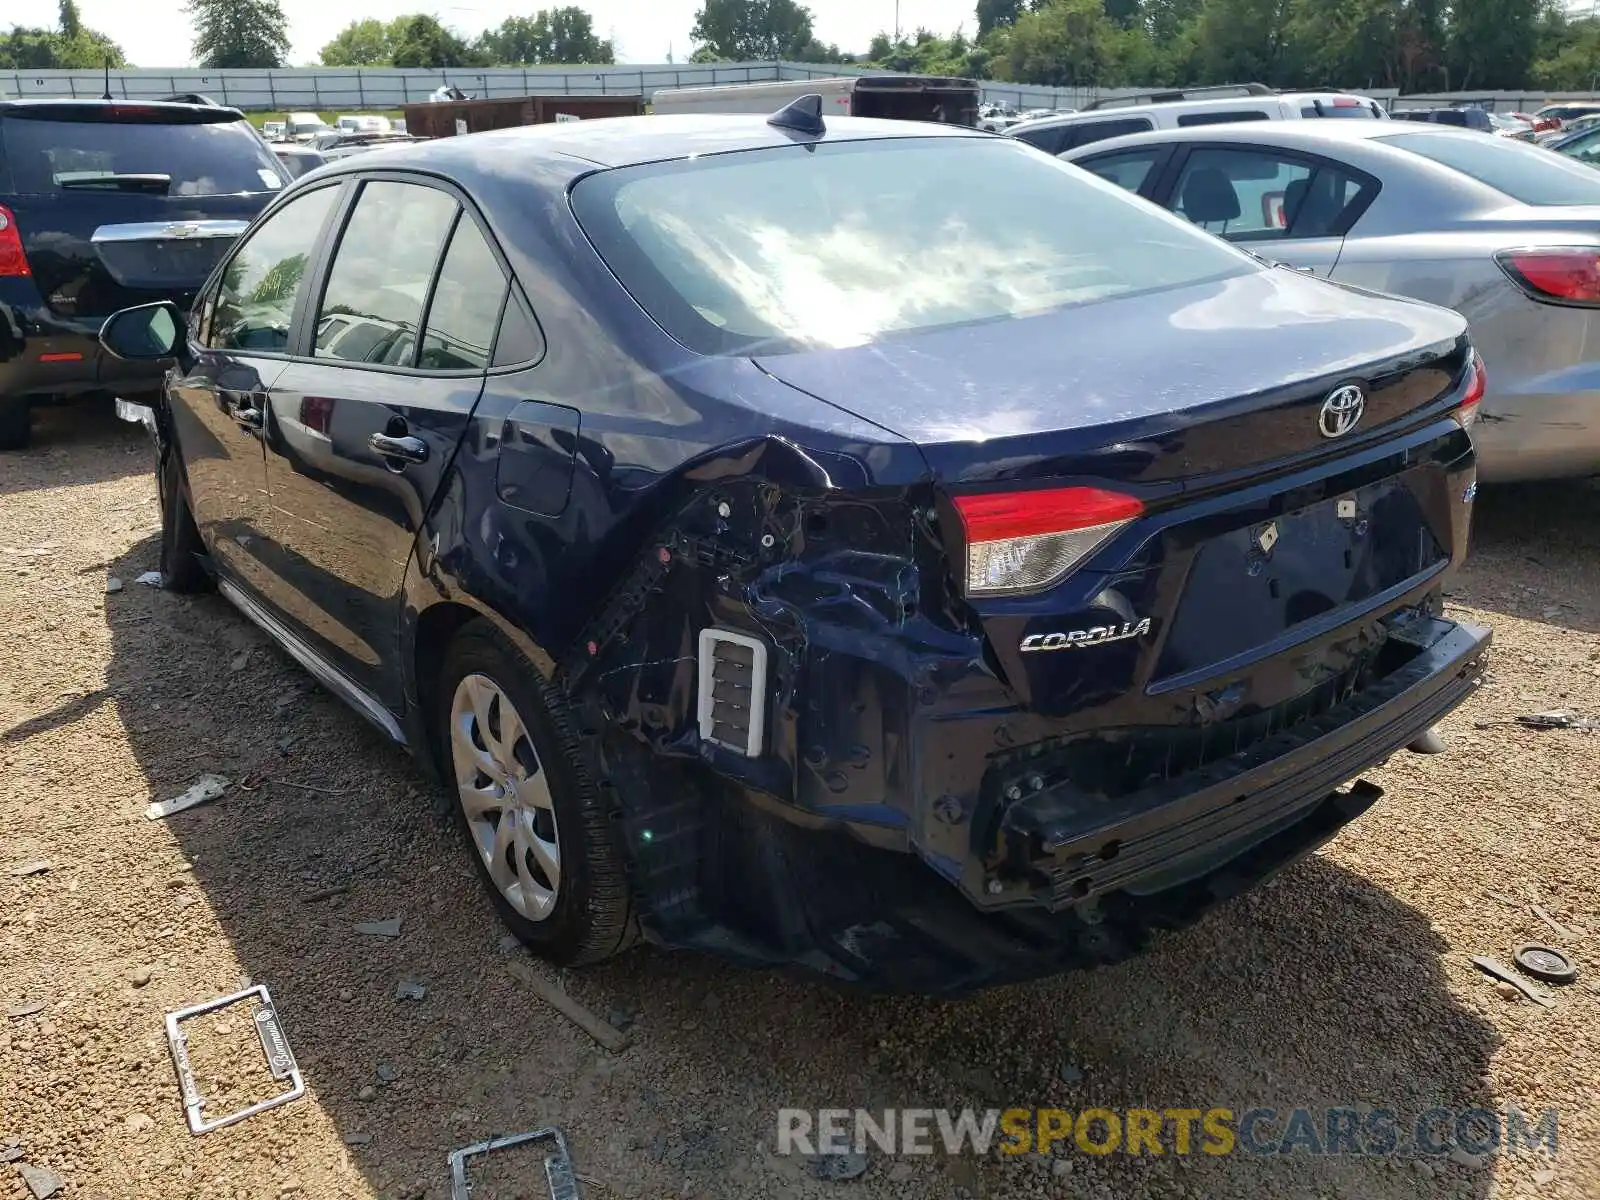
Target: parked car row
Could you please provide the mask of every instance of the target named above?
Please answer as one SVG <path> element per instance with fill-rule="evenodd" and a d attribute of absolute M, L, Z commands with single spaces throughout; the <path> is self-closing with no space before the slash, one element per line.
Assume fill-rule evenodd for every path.
<path fill-rule="evenodd" d="M 1067 146 L 1064 158 L 1267 260 L 1369 291 L 1405 295 L 1454 308 L 1468 318 L 1490 382 L 1477 435 L 1481 475 L 1488 480 L 1524 480 L 1600 472 L 1600 275 L 1600 174 L 1582 161 L 1600 153 L 1600 132 L 1579 135 L 1570 160 L 1514 139 L 1495 138 L 1434 118 L 1444 113 L 1488 116 L 1480 109 L 1431 110 L 1425 122 L 1276 119 L 1265 108 L 1231 109 L 1238 99 L 1142 103 L 1128 111 L 1142 131 Z M 1038 144 L 1047 131 L 1066 131 L 1068 144 L 1084 122 L 1056 121 L 1014 129 L 1011 135 Z M 1227 123 L 1198 125 L 1195 116 L 1228 115 Z"/>

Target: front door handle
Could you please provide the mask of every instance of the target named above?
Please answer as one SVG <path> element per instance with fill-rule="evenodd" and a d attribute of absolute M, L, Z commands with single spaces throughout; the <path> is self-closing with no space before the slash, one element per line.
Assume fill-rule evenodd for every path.
<path fill-rule="evenodd" d="M 376 453 L 388 460 L 398 461 L 402 464 L 426 462 L 429 456 L 428 444 L 420 438 L 408 435 L 402 436 L 393 436 L 382 433 L 373 433 L 369 440 L 369 444 Z"/>

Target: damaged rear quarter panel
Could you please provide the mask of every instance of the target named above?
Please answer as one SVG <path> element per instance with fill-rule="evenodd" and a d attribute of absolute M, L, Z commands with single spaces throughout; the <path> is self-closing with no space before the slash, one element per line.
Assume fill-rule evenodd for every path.
<path fill-rule="evenodd" d="M 852 693 L 873 697 L 871 721 L 849 722 L 830 714 L 847 757 L 875 764 L 851 768 L 848 807 L 866 806 L 903 747 L 886 747 L 879 692 L 904 690 L 864 678 L 835 639 L 876 654 L 872 638 L 851 625 L 910 623 L 903 599 L 917 590 L 909 497 L 928 488 L 927 464 L 916 447 L 890 432 L 777 381 L 744 358 L 702 358 L 681 348 L 643 315 L 584 244 L 553 245 L 569 238 L 559 214 L 545 213 L 544 245 L 523 227 L 506 248 L 545 334 L 547 354 L 530 369 L 491 373 L 451 473 L 420 535 L 408 576 L 404 645 L 413 707 L 425 691 L 415 674 L 417 629 L 430 607 L 452 602 L 489 618 L 580 705 L 593 702 L 609 736 L 624 730 L 659 753 L 688 755 L 694 740 L 694 645 L 699 629 L 716 622 L 764 636 L 813 641 L 839 665 L 809 667 L 831 700 Z M 797 794 L 838 797 L 839 763 L 799 766 L 794 715 L 779 706 L 769 761 L 737 763 L 740 776 L 792 804 Z M 735 558 L 755 551 L 760 565 L 697 564 L 619 624 L 614 600 L 639 570 L 679 537 L 687 561 L 721 541 Z M 799 498 L 849 497 L 860 517 L 841 516 L 840 534 L 805 571 L 791 559 L 807 547 Z M 616 624 L 598 650 L 578 681 L 568 664 L 607 618 Z M 738 498 L 739 519 L 707 529 L 707 499 Z M 796 615 L 810 603 L 830 616 Z M 793 677 L 798 653 L 782 669 Z"/>

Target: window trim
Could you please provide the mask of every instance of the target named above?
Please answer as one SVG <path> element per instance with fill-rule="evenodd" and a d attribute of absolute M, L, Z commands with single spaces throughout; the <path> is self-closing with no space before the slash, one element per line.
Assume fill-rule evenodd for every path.
<path fill-rule="evenodd" d="M 1172 158 L 1157 194 L 1149 197 L 1174 215 L 1178 215 L 1172 207 L 1172 199 L 1194 153 L 1200 151 L 1254 152 L 1309 167 L 1314 172 L 1321 169 L 1336 170 L 1361 184 L 1362 192 L 1340 215 L 1339 219 L 1329 231 L 1312 237 L 1273 236 L 1265 231 L 1252 235 L 1213 234 L 1231 244 L 1242 245 L 1259 243 L 1290 244 L 1345 237 L 1370 207 L 1382 190 L 1382 181 L 1370 173 L 1346 162 L 1318 154 L 1253 142 L 1197 142 L 1174 143 L 1178 151 Z"/>
<path fill-rule="evenodd" d="M 369 170 L 344 173 L 337 182 L 350 185 L 341 210 L 336 213 L 337 237 L 324 230 L 325 246 L 313 265 L 315 272 L 312 282 L 317 296 L 315 306 L 308 304 L 291 329 L 291 361 L 312 365 L 366 370 L 418 378 L 471 378 L 530 369 L 543 361 L 548 352 L 548 337 L 534 307 L 527 301 L 516 274 L 478 206 L 456 183 L 444 177 L 421 171 Z M 496 321 L 488 368 L 448 370 L 386 364 L 361 363 L 314 355 L 315 314 L 320 312 L 327 281 L 340 239 L 366 182 L 391 182 L 428 187 L 444 192 L 457 202 L 458 210 L 429 277 L 427 293 L 418 327 L 417 354 L 421 347 L 438 277 L 455 230 L 463 214 L 470 215 L 508 285 Z M 512 289 L 524 296 L 523 305 L 539 336 L 539 355 L 531 360 L 503 366 L 493 366 L 493 356 Z"/>
<path fill-rule="evenodd" d="M 259 216 L 213 269 L 213 273 L 199 291 L 191 316 L 191 340 L 199 351 L 241 357 L 288 361 L 293 360 L 301 320 L 298 294 L 292 311 L 288 335 L 284 351 L 272 351 L 217 347 L 199 339 L 205 304 L 214 302 L 228 268 L 259 230 L 285 207 L 303 197 L 328 189 L 345 189 L 347 179 L 324 180 L 304 189 L 287 189 Z M 346 202 L 345 197 L 335 196 L 334 201 L 311 245 L 307 271 L 301 286 L 316 285 L 324 263 L 330 229 L 338 220 Z"/>

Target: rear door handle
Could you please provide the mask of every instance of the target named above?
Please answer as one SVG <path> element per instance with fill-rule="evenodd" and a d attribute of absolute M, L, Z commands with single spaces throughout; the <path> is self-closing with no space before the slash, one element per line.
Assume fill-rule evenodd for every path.
<path fill-rule="evenodd" d="M 252 430 L 262 429 L 264 423 L 262 405 L 264 397 L 261 393 L 249 392 L 223 391 L 222 397 L 230 415 L 238 424 Z"/>
<path fill-rule="evenodd" d="M 382 433 L 373 433 L 369 440 L 369 444 L 376 453 L 388 460 L 397 460 L 403 463 L 425 463 L 429 456 L 429 450 L 426 442 L 414 435 L 392 436 Z"/>

